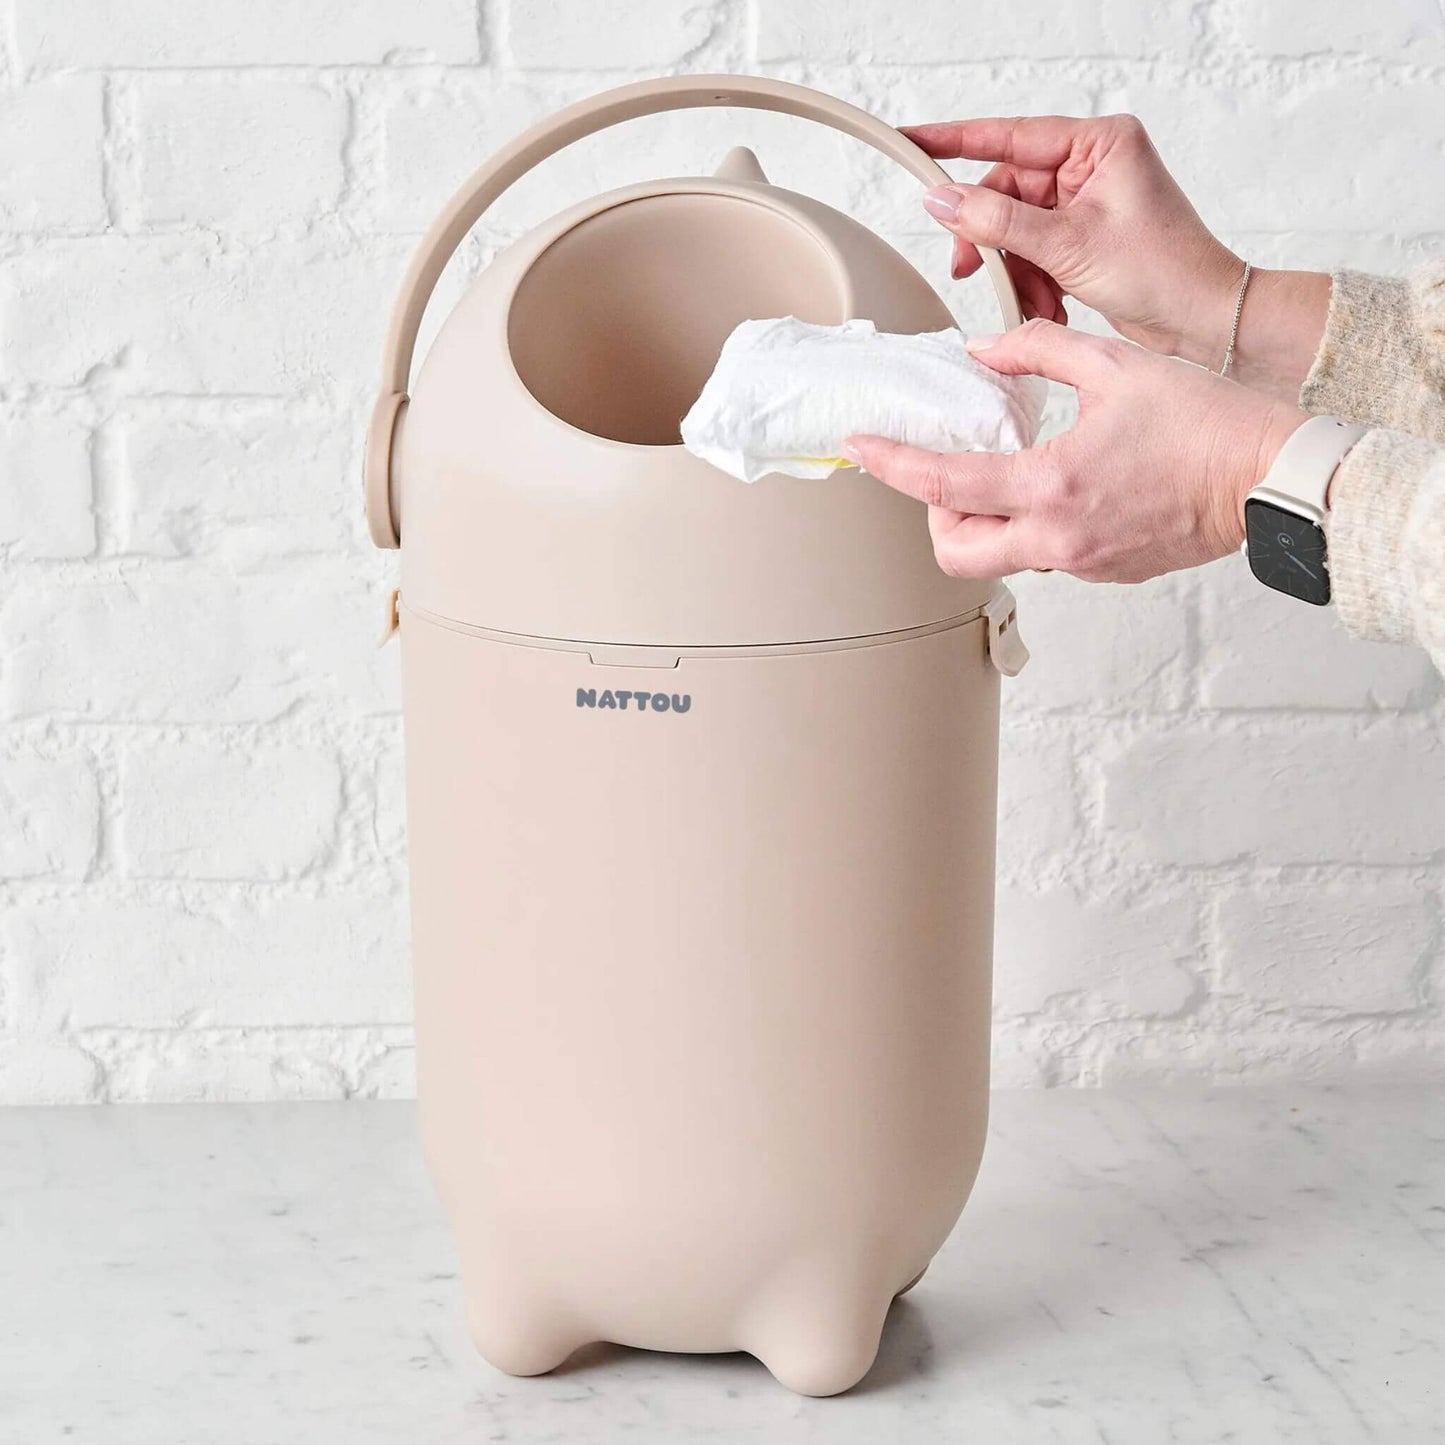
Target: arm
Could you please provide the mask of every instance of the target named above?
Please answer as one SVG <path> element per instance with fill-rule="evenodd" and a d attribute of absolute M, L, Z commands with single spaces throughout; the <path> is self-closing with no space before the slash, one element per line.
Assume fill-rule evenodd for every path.
<path fill-rule="evenodd" d="M 1072 430 L 1019 454 L 938 454 L 869 436 L 850 437 L 844 451 L 880 480 L 927 503 L 935 553 L 943 569 L 958 576 L 994 577 L 1032 568 L 1063 570 L 1088 581 L 1133 582 L 1226 556 L 1241 544 L 1243 497 L 1264 477 L 1280 448 L 1308 413 L 1207 373 L 1114 339 L 1083 335 L 1038 319 L 1000 337 L 976 338 L 969 345 L 981 361 L 1004 374 L 1039 374 L 1076 388 L 1079 416 Z M 1337 470 L 1331 534 L 1332 581 L 1343 618 L 1356 631 L 1423 644 L 1445 672 L 1445 450 L 1441 445 L 1380 429 L 1364 436 Z"/>
<path fill-rule="evenodd" d="M 958 183 L 929 192 L 924 206 L 954 234 L 954 275 L 968 275 L 980 265 L 973 243 L 997 245 L 1010 253 L 1009 263 L 1029 314 L 1064 321 L 1063 297 L 1072 296 L 1101 312 L 1117 331 L 1147 348 L 1217 370 L 1223 362 L 1245 263 L 1212 235 L 1165 167 L 1137 118 L 1119 115 L 1090 119 L 1055 116 L 972 120 L 907 128 L 906 133 L 933 156 L 995 162 L 979 186 Z M 1408 281 L 1358 275 L 1255 269 L 1245 295 L 1231 377 L 1255 390 L 1320 411 L 1445 439 L 1445 265 L 1435 264 Z"/>
<path fill-rule="evenodd" d="M 1445 442 L 1445 266 L 1433 265 L 1409 279 L 1375 277 L 1342 269 L 1331 276 L 1309 272 L 1255 271 L 1242 310 L 1232 378 L 1263 392 L 1295 399 L 1308 411 L 1404 431 Z"/>
<path fill-rule="evenodd" d="M 1421 643 L 1445 666 L 1445 567 L 1445 458 L 1420 437 L 1445 441 L 1445 265 L 1435 265 L 1408 282 L 1357 275 L 1255 271 L 1244 298 L 1231 378 L 1275 404 L 1401 429 L 1369 433 L 1341 464 L 1331 485 L 1331 571 L 1341 618 L 1353 632 Z M 954 234 L 954 274 L 965 275 L 978 267 L 973 242 L 1003 246 L 1029 313 L 1065 321 L 1063 298 L 1070 294 L 1101 311 L 1116 329 L 1144 347 L 1216 370 L 1224 358 L 1244 263 L 1210 234 L 1132 116 L 1089 120 L 1054 117 L 970 121 L 915 127 L 908 134 L 937 158 L 963 157 L 996 162 L 980 186 L 957 184 L 929 193 L 924 205 Z M 1166 543 L 1152 571 L 1194 564 L 1199 550 Z M 1241 497 L 1241 464 L 1209 484 L 1232 501 Z"/>
<path fill-rule="evenodd" d="M 1302 318 L 1313 317 L 1319 306 L 1318 278 L 1304 273 L 1266 273 L 1268 287 L 1245 302 L 1252 311 L 1248 328 L 1242 315 L 1235 374 L 1247 384 L 1289 387 L 1299 375 L 1298 398 L 1305 410 L 1377 425 L 1350 451 L 1336 471 L 1329 488 L 1329 550 L 1332 590 L 1341 621 L 1353 634 L 1422 645 L 1445 673 L 1445 488 L 1445 380 L 1445 267 L 1435 265 L 1407 281 L 1338 271 L 1327 289 L 1327 316 L 1317 345 L 1305 356 Z"/>

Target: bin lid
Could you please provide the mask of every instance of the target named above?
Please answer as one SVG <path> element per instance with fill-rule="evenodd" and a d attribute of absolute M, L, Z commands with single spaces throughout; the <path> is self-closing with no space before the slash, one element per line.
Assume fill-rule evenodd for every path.
<path fill-rule="evenodd" d="M 411 389 L 392 449 L 393 484 L 402 515 L 403 587 L 410 607 L 446 619 L 523 636 L 625 645 L 756 646 L 840 639 L 897 631 L 968 614 L 985 604 L 993 583 L 949 578 L 935 564 L 923 506 L 853 469 L 820 481 L 772 476 L 746 486 L 685 451 L 677 430 L 734 325 L 755 316 L 793 315 L 826 325 L 864 316 L 886 331 L 934 331 L 954 324 L 946 306 L 911 265 L 871 231 L 816 200 L 770 185 L 734 162 L 727 177 L 681 178 L 628 187 L 574 206 L 510 246 L 474 281 L 443 325 Z"/>

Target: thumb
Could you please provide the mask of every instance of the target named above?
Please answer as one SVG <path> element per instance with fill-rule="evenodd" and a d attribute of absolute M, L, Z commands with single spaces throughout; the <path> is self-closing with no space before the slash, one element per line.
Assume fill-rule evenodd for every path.
<path fill-rule="evenodd" d="M 1056 211 L 1032 205 L 1000 191 L 985 186 L 957 183 L 928 190 L 923 203 L 929 214 L 963 240 L 1008 251 L 1028 260 L 1047 272 L 1061 255 L 1065 221 Z"/>
<path fill-rule="evenodd" d="M 1080 389 L 1096 384 L 1107 368 L 1115 365 L 1133 348 L 1118 340 L 1084 334 L 1050 321 L 1035 318 L 1000 335 L 982 335 L 969 338 L 968 351 L 980 362 L 1005 375 L 1036 375 Z"/>

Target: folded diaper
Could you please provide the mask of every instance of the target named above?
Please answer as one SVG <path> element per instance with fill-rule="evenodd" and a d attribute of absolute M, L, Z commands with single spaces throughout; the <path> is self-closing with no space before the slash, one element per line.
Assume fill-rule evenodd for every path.
<path fill-rule="evenodd" d="M 849 434 L 871 434 L 936 451 L 1016 451 L 1031 444 L 1037 433 L 1047 387 L 1039 377 L 1003 377 L 969 355 L 962 334 L 953 329 L 921 334 L 880 333 L 870 320 L 855 319 L 838 326 L 815 325 L 789 317 L 744 321 L 728 336 L 712 374 L 680 427 L 686 449 L 740 480 L 751 482 L 768 473 L 819 479 L 850 463 L 838 453 Z"/>

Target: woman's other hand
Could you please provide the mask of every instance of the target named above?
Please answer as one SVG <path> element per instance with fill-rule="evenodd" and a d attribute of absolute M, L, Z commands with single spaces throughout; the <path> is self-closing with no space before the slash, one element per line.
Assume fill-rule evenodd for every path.
<path fill-rule="evenodd" d="M 945 572 L 964 577 L 995 577 L 1034 568 L 1062 570 L 1088 581 L 1134 582 L 1220 558 L 1238 547 L 1243 537 L 1242 507 L 1246 492 L 1261 480 L 1281 445 L 1307 414 L 1216 377 L 1120 341 L 1075 333 L 1048 321 L 1034 320 L 999 337 L 977 338 L 970 344 L 978 359 L 1003 374 L 1038 374 L 1075 387 L 1079 401 L 1078 421 L 1070 431 L 1036 447 L 1009 455 L 978 453 L 939 454 L 868 436 L 852 436 L 844 450 L 866 470 L 892 487 L 927 503 L 935 554 Z"/>
<path fill-rule="evenodd" d="M 968 120 L 903 128 L 930 156 L 995 162 L 979 185 L 957 183 L 928 192 L 924 204 L 954 235 L 954 275 L 970 275 L 980 264 L 975 242 L 1006 250 L 1026 314 L 1063 323 L 1065 294 L 1102 313 L 1117 331 L 1148 349 L 1217 370 L 1225 356 L 1244 270 L 1244 261 L 1213 236 L 1162 162 L 1142 124 L 1130 114 L 1099 118 L 1037 117 Z M 1330 286 L 1327 275 L 1257 271 L 1251 282 L 1233 373 L 1239 380 L 1283 398 L 1296 396 L 1322 331 Z"/>

